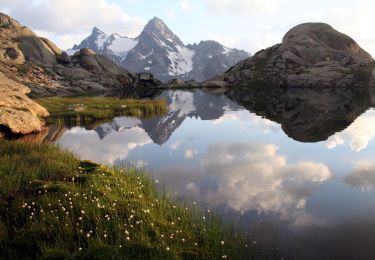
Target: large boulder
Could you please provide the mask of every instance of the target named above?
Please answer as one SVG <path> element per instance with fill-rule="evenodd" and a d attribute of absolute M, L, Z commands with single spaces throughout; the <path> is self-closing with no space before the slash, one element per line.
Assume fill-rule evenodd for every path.
<path fill-rule="evenodd" d="M 50 65 L 56 64 L 56 59 L 55 55 L 61 53 L 60 49 L 47 39 L 38 37 L 36 34 L 26 27 L 23 26 L 18 22 L 7 15 L 0 12 L 0 37 L 1 41 L 0 54 L 0 61 L 8 62 L 12 60 L 14 64 L 21 64 L 27 61 L 37 64 Z M 17 60 L 20 56 L 22 58 Z"/>
<path fill-rule="evenodd" d="M 156 87 L 162 83 L 152 77 L 148 80 L 142 80 L 138 74 L 131 73 L 116 65 L 113 61 L 106 57 L 97 54 L 90 49 L 84 48 L 72 56 L 60 50 L 57 46 L 47 39 L 38 36 L 29 29 L 7 15 L 0 12 L 0 71 L 7 75 L 11 74 L 16 77 L 18 81 L 27 86 L 31 89 L 33 97 L 41 96 L 72 95 L 90 92 L 118 90 L 124 88 L 143 88 Z"/>
<path fill-rule="evenodd" d="M 221 78 L 231 85 L 244 85 L 254 83 L 258 83 L 275 86 L 310 87 L 317 86 L 338 87 L 373 84 L 372 71 L 375 67 L 375 63 L 371 55 L 365 51 L 350 37 L 337 31 L 327 24 L 321 23 L 305 23 L 292 28 L 283 38 L 282 43 L 260 51 L 247 60 L 241 62 L 226 72 Z"/>
<path fill-rule="evenodd" d="M 43 120 L 40 118 L 48 116 L 47 110 L 26 96 L 26 94 L 30 92 L 29 88 L 10 79 L 2 73 L 0 71 L 0 97 L 1 95 L 0 104 L 0 130 L 17 134 L 29 134 L 29 133 L 41 131 L 44 124 Z"/>

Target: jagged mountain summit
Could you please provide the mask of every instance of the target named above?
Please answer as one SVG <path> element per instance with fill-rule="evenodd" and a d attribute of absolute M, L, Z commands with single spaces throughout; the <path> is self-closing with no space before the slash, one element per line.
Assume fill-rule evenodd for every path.
<path fill-rule="evenodd" d="M 71 55 L 82 48 L 89 48 L 108 57 L 128 70 L 134 72 L 148 72 L 154 74 L 155 77 L 165 82 L 178 78 L 178 79 L 203 81 L 214 77 L 223 73 L 238 62 L 248 58 L 250 54 L 242 50 L 232 49 L 226 47 L 215 41 L 202 41 L 198 44 L 186 45 L 182 42 L 178 36 L 173 33 L 161 19 L 156 17 L 149 21 L 141 33 L 137 38 L 130 38 L 114 33 L 108 35 L 95 27 L 91 35 L 68 51 Z"/>

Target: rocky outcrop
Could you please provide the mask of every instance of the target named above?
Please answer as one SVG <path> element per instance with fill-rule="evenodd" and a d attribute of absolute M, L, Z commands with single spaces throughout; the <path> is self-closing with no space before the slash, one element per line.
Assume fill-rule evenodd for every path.
<path fill-rule="evenodd" d="M 158 86 L 160 82 L 152 77 L 145 79 L 142 74 L 131 73 L 122 68 L 117 66 L 113 61 L 86 48 L 82 49 L 71 56 L 61 50 L 49 40 L 44 38 L 39 37 L 29 29 L 25 27 L 7 15 L 0 13 L 0 71 L 7 75 L 11 74 L 14 80 L 28 86 L 31 90 L 31 96 L 44 96 L 67 95 L 91 92 L 107 91 L 116 89 L 131 88 L 146 88 Z"/>
<path fill-rule="evenodd" d="M 30 92 L 30 89 L 23 85 L 13 81 L 0 72 L 0 132 L 19 134 L 28 134 L 34 132 L 41 131 L 44 124 L 40 117 L 44 117 L 48 116 L 48 111 L 36 103 L 25 95 Z"/>
<path fill-rule="evenodd" d="M 365 51 L 350 37 L 335 30 L 329 25 L 321 23 L 305 23 L 297 26 L 290 30 L 283 38 L 282 43 L 260 51 L 250 58 L 237 64 L 226 72 L 220 79 L 226 82 L 230 85 L 237 85 L 262 84 L 274 86 L 309 87 L 341 87 L 357 85 L 367 85 L 375 83 L 375 79 L 373 72 L 375 65 L 373 58 Z"/>

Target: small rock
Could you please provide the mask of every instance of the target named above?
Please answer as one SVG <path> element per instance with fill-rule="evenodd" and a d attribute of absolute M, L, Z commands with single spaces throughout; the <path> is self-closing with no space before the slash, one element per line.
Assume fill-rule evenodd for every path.
<path fill-rule="evenodd" d="M 86 107 L 82 104 L 75 104 L 71 105 L 67 105 L 66 108 L 68 110 L 74 111 L 77 112 L 82 112 L 86 110 Z"/>
<path fill-rule="evenodd" d="M 142 73 L 140 74 L 139 75 L 139 79 L 141 80 L 148 81 L 152 79 L 153 77 L 153 75 L 149 73 Z"/>
<path fill-rule="evenodd" d="M 91 56 L 96 54 L 94 51 L 88 48 L 82 48 L 80 51 L 80 55 L 83 56 Z"/>
<path fill-rule="evenodd" d="M 214 81 L 207 81 L 202 84 L 205 87 L 218 87 L 220 88 L 228 86 L 226 85 L 228 84 L 224 81 L 216 80 L 212 80 Z"/>
<path fill-rule="evenodd" d="M 62 64 L 67 64 L 71 63 L 71 61 L 70 56 L 65 52 L 60 53 L 62 54 L 56 55 L 56 57 L 57 61 Z"/>
<path fill-rule="evenodd" d="M 19 56 L 19 54 L 15 48 L 8 48 L 6 51 L 7 56 L 14 60 L 18 58 Z"/>

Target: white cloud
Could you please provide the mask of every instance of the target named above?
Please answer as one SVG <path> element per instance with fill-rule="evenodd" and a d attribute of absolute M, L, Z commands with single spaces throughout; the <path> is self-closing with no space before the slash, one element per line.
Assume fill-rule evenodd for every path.
<path fill-rule="evenodd" d="M 282 219 L 291 221 L 296 226 L 319 221 L 307 211 L 307 201 L 317 188 L 331 177 L 330 171 L 326 165 L 313 162 L 307 162 L 289 163 L 285 157 L 279 154 L 276 146 L 270 145 L 247 143 L 235 143 L 233 144 L 217 144 L 209 146 L 207 153 L 200 162 L 200 171 L 192 174 L 191 170 L 184 171 L 180 168 L 170 168 L 162 169 L 156 172 L 157 177 L 163 179 L 183 196 L 187 196 L 192 199 L 201 200 L 211 206 L 226 206 L 239 212 L 254 211 L 261 213 L 279 214 Z"/>
<path fill-rule="evenodd" d="M 277 154 L 277 148 L 273 145 L 254 144 L 248 143 L 246 144 L 240 143 L 228 145 L 224 144 L 214 145 L 209 148 L 207 155 L 202 162 L 203 171 L 210 176 L 215 177 L 218 183 L 218 190 L 207 191 L 206 200 L 213 204 L 217 204 L 225 202 L 230 207 L 239 211 L 254 210 L 261 212 L 278 212 L 282 217 L 287 218 L 294 217 L 294 213 L 306 208 L 306 199 L 318 185 L 331 178 L 331 173 L 326 165 L 310 162 L 300 162 L 296 164 L 292 164 L 288 163 L 285 157 Z"/>
<path fill-rule="evenodd" d="M 128 156 L 131 150 L 152 143 L 152 141 L 144 130 L 139 127 L 133 127 L 125 131 L 107 135 L 104 139 L 101 140 L 96 132 L 92 130 L 85 130 L 81 128 L 74 128 L 66 132 L 62 138 L 58 142 L 59 144 L 85 159 L 107 164 L 111 165 L 117 160 L 125 160 Z"/>
<path fill-rule="evenodd" d="M 263 132 L 265 133 L 276 132 L 280 131 L 280 125 L 270 120 L 249 112 L 246 110 L 242 110 L 244 111 L 226 111 L 224 115 L 216 120 L 212 120 L 213 125 L 217 125 L 225 123 L 231 123 L 231 121 L 237 121 L 236 123 L 242 128 L 259 129 Z"/>
<path fill-rule="evenodd" d="M 130 36 L 137 36 L 146 22 L 141 18 L 129 15 L 119 6 L 106 0 L 66 0 L 62 1 L 58 0 L 20 0 L 16 1 L 12 0 L 2 0 L 0 3 L 0 8 L 8 10 L 8 14 L 33 30 L 47 32 L 52 38 L 59 37 L 58 44 L 64 49 L 71 46 L 65 46 L 65 44 L 71 44 L 71 41 L 66 41 L 67 37 L 73 37 L 78 34 L 88 34 L 94 26 L 96 26 L 107 32 L 116 32 Z M 64 36 L 65 40 L 60 38 Z"/>
<path fill-rule="evenodd" d="M 271 12 L 276 11 L 279 7 L 279 0 L 266 0 L 268 1 L 260 0 L 204 0 L 206 7 L 207 11 L 211 14 L 219 15 L 224 14 L 237 15 L 235 16 L 242 15 L 247 15 L 262 12 Z"/>
<path fill-rule="evenodd" d="M 182 10 L 187 11 L 188 11 L 188 12 L 193 10 L 194 8 L 194 7 L 191 2 L 190 0 L 180 0 L 180 5 Z"/>
<path fill-rule="evenodd" d="M 364 149 L 366 149 L 369 143 L 375 136 L 375 111 L 371 110 L 362 115 L 353 122 L 348 128 L 343 131 L 332 136 L 324 143 L 328 149 L 333 149 L 340 145 L 347 143 L 350 145 L 351 149 L 358 152 Z"/>
<path fill-rule="evenodd" d="M 354 7 L 345 5 L 337 6 L 333 6 L 319 19 L 326 21 L 335 26 L 336 29 L 342 32 L 347 34 L 359 43 L 362 47 L 373 55 L 375 55 L 375 39 L 372 33 L 373 29 L 373 25 L 375 24 L 375 6 L 373 1 L 358 1 Z"/>
<path fill-rule="evenodd" d="M 375 189 L 375 164 L 372 159 L 372 161 L 368 161 L 364 160 L 365 161 L 361 161 L 354 163 L 354 169 L 352 173 L 345 177 L 345 183 L 351 187 L 356 188 L 358 188 L 365 192 L 370 191 Z"/>
<path fill-rule="evenodd" d="M 191 149 L 187 149 L 185 152 L 184 157 L 187 159 L 193 159 L 198 153 L 198 151 L 196 150 Z"/>
<path fill-rule="evenodd" d="M 173 11 L 169 10 L 166 12 L 166 16 L 170 19 L 174 21 L 178 20 L 177 19 L 177 16 L 176 15 Z"/>
<path fill-rule="evenodd" d="M 183 142 L 183 140 L 182 139 L 178 139 L 180 140 L 176 140 L 173 144 L 170 145 L 172 146 L 170 146 L 172 150 L 178 150 L 178 149 Z"/>

